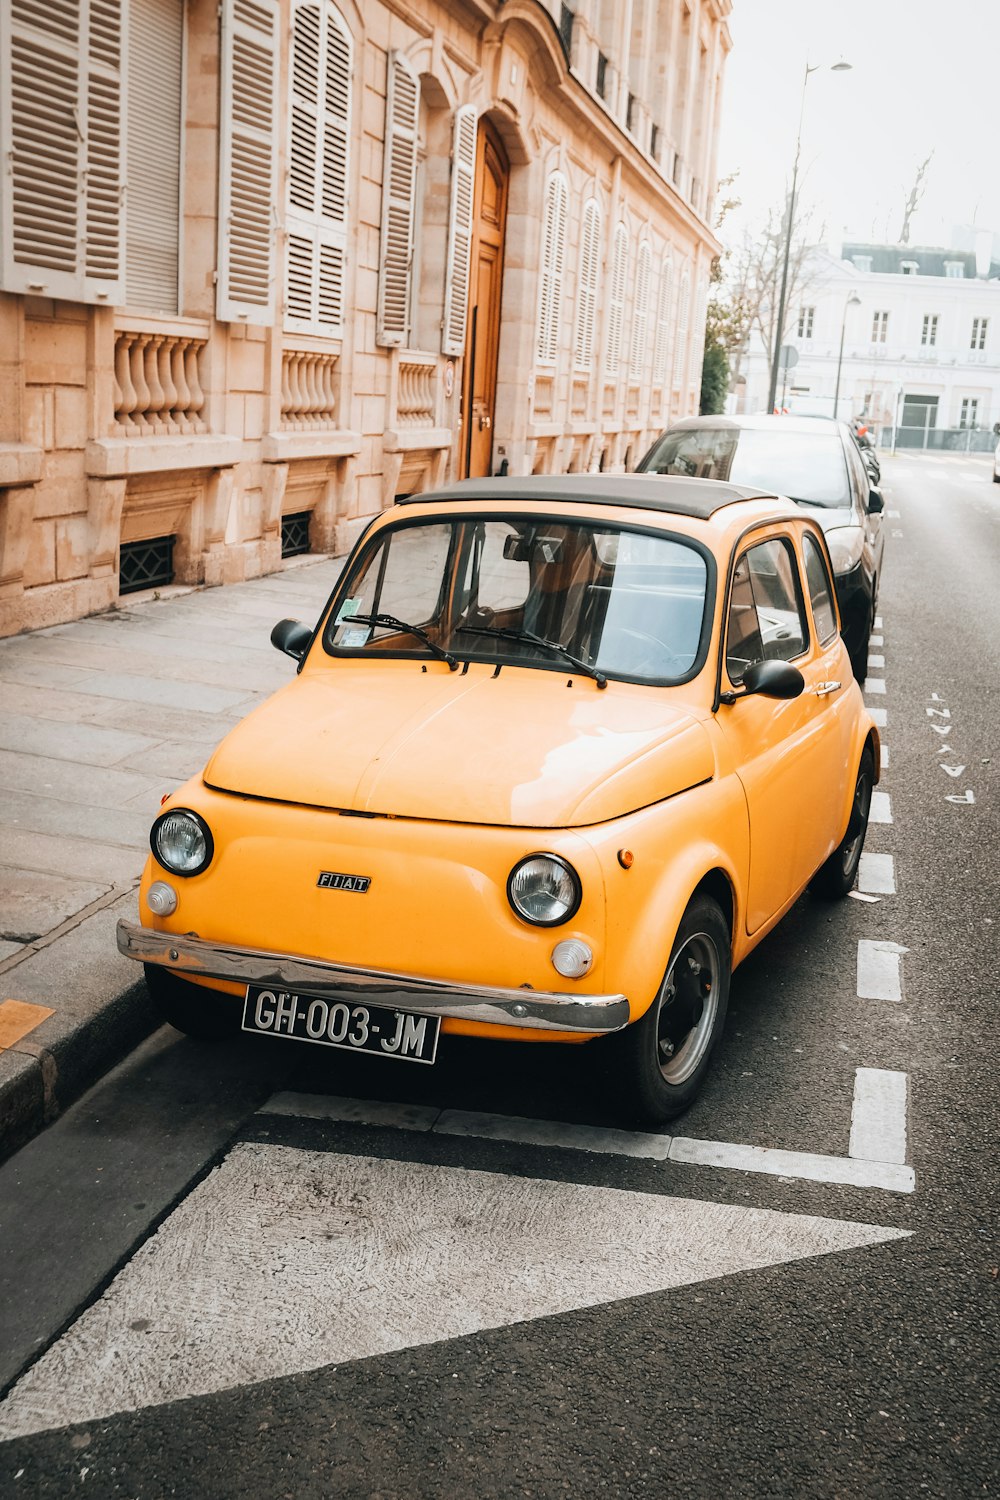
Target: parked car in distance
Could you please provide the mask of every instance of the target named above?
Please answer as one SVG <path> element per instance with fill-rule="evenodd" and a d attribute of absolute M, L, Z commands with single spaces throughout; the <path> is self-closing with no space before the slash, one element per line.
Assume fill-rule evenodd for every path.
<path fill-rule="evenodd" d="M 880 761 L 879 740 L 839 635 L 826 537 L 814 513 L 735 485 L 635 475 L 534 477 L 471 481 L 399 503 L 368 526 L 316 627 L 282 620 L 271 639 L 298 663 L 298 674 L 224 738 L 203 771 L 167 797 L 153 825 L 137 923 L 118 924 L 119 950 L 142 963 L 161 1017 L 197 1037 L 237 1030 L 429 1066 L 442 1032 L 503 1042 L 586 1043 L 625 1120 L 657 1126 L 688 1106 L 701 1084 L 725 1019 L 731 973 L 810 885 L 820 896 L 842 897 L 855 880 Z"/>
<path fill-rule="evenodd" d="M 814 511 L 826 534 L 833 562 L 843 632 L 855 676 L 863 682 L 867 673 L 869 638 L 874 621 L 883 560 L 882 497 L 870 478 L 851 428 L 828 418 L 786 415 L 698 416 L 681 420 L 659 437 L 637 466 L 637 472 L 655 472 L 739 483 L 783 495 Z"/>

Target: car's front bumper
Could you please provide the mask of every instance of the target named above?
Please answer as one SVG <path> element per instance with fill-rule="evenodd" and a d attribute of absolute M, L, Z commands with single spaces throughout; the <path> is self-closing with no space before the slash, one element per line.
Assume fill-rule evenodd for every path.
<path fill-rule="evenodd" d="M 403 1008 L 423 1014 L 522 1028 L 571 1032 L 604 1033 L 621 1030 L 630 1019 L 629 1000 L 622 994 L 585 994 L 458 984 L 426 977 L 336 965 L 312 958 L 212 943 L 192 936 L 167 933 L 121 920 L 117 924 L 117 943 L 120 953 L 142 963 L 164 966 L 187 980 L 216 979 L 344 1001 L 368 1000 L 373 1005 Z"/>

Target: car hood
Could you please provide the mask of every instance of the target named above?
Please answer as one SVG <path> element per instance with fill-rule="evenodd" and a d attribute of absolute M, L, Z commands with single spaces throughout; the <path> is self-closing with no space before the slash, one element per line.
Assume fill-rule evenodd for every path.
<path fill-rule="evenodd" d="M 804 510 L 817 521 L 825 532 L 841 527 L 857 524 L 857 519 L 851 506 L 839 507 L 828 507 L 810 504 L 806 502 L 796 502 Z"/>
<path fill-rule="evenodd" d="M 612 683 L 602 692 L 586 677 L 506 666 L 496 677 L 492 668 L 474 664 L 466 673 L 449 673 L 437 666 L 387 661 L 306 672 L 254 711 L 223 741 L 207 765 L 203 778 L 214 789 L 271 800 L 367 813 L 445 821 L 542 828 L 578 826 L 604 821 L 676 794 L 714 775 L 714 759 L 708 735 L 689 703 L 677 702 L 678 690 L 643 688 Z"/>

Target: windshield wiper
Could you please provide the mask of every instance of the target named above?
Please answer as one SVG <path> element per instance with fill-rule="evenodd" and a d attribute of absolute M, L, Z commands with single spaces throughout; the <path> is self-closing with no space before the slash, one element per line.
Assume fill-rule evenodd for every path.
<path fill-rule="evenodd" d="M 605 674 L 576 656 L 560 643 L 547 640 L 527 630 L 517 630 L 504 627 L 464 625 L 459 628 L 465 633 L 482 634 L 531 644 L 543 648 L 560 655 L 573 666 L 595 680 L 599 689 L 607 688 L 607 679 Z"/>
<path fill-rule="evenodd" d="M 459 663 L 455 656 L 436 643 L 422 627 L 406 622 L 391 614 L 379 612 L 374 614 L 355 614 L 348 617 L 345 623 L 352 623 L 356 621 L 373 625 L 381 625 L 408 633 L 422 641 L 435 656 L 447 662 L 451 671 L 457 670 Z"/>

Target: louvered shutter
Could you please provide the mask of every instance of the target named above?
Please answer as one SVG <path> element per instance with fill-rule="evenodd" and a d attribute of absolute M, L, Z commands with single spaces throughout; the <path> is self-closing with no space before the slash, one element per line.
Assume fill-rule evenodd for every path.
<path fill-rule="evenodd" d="M 474 106 L 464 106 L 456 112 L 452 164 L 448 252 L 445 285 L 445 297 L 442 352 L 449 355 L 464 354 L 468 305 L 477 132 L 477 118 Z"/>
<path fill-rule="evenodd" d="M 224 0 L 222 15 L 222 67 L 221 94 L 219 260 L 217 291 L 217 316 L 223 321 L 270 322 L 275 311 L 273 206 L 275 189 L 276 121 L 278 90 L 278 0 Z"/>
<path fill-rule="evenodd" d="M 674 387 L 681 386 L 685 376 L 690 309 L 690 269 L 686 265 L 682 273 L 678 299 L 678 310 L 673 377 Z"/>
<path fill-rule="evenodd" d="M 612 268 L 609 291 L 608 340 L 606 354 L 606 369 L 608 374 L 617 376 L 620 366 L 623 331 L 628 249 L 628 233 L 624 223 L 618 222 L 614 232 L 612 256 Z"/>
<path fill-rule="evenodd" d="M 178 261 L 184 0 L 130 0 L 128 67 L 128 108 L 126 230 L 126 306 L 170 314 L 178 311 Z"/>
<path fill-rule="evenodd" d="M 542 251 L 539 282 L 539 306 L 536 345 L 536 361 L 541 364 L 552 364 L 556 363 L 560 326 L 561 301 L 564 272 L 568 191 L 565 179 L 561 173 L 554 173 L 547 184 L 542 231 Z"/>
<path fill-rule="evenodd" d="M 637 260 L 629 366 L 632 380 L 641 379 L 646 359 L 649 315 L 649 295 L 651 272 L 651 249 L 648 241 L 643 241 L 639 248 Z"/>
<path fill-rule="evenodd" d="M 574 345 L 574 362 L 576 370 L 587 371 L 592 366 L 600 258 L 601 214 L 596 200 L 590 198 L 585 205 L 581 233 L 581 248 Z"/>
<path fill-rule="evenodd" d="M 0 234 L 3 246 L 2 287 L 11 292 L 31 292 L 86 302 L 119 303 L 123 296 L 121 230 L 123 135 L 122 107 L 125 28 L 122 0 L 4 0 L 0 8 L 0 138 L 4 143 L 3 179 L 0 189 Z"/>
<path fill-rule="evenodd" d="M 659 283 L 656 333 L 654 353 L 654 383 L 661 386 L 666 383 L 669 375 L 670 329 L 672 286 L 672 266 L 669 253 L 664 256 Z"/>
<path fill-rule="evenodd" d="M 286 229 L 285 329 L 334 336 L 343 334 L 352 77 L 352 40 L 342 16 L 325 0 L 309 0 L 294 7 L 293 17 L 289 161 L 290 165 Z"/>
<path fill-rule="evenodd" d="M 409 324 L 419 112 L 419 80 L 411 65 L 400 54 L 390 54 L 388 79 L 381 233 L 381 253 L 378 295 L 377 340 L 381 345 L 395 346 L 407 343 Z"/>

